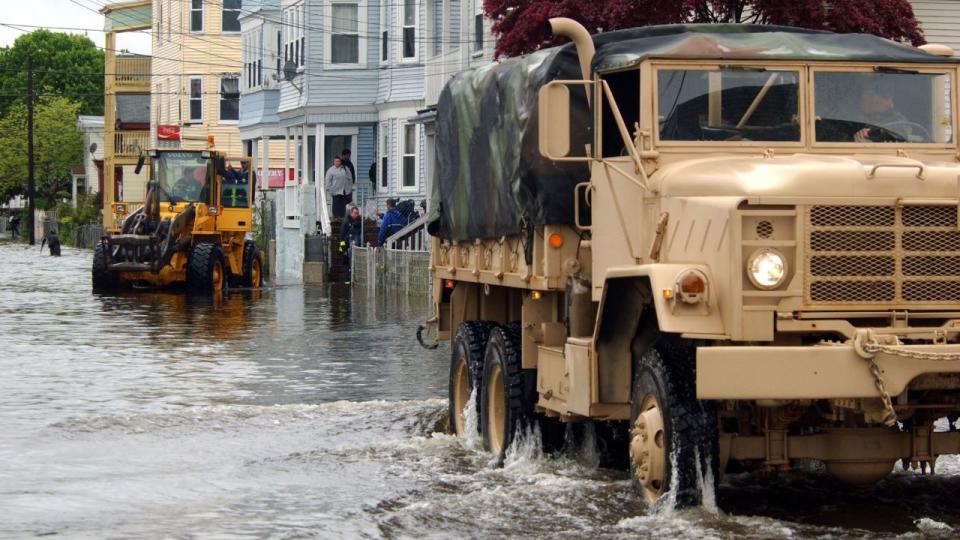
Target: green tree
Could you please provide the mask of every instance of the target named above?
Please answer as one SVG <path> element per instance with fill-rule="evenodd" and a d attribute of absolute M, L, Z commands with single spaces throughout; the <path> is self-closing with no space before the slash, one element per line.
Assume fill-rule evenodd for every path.
<path fill-rule="evenodd" d="M 83 156 L 83 138 L 76 128 L 76 121 L 81 105 L 63 97 L 43 97 L 36 102 L 34 114 L 34 140 L 36 199 L 37 207 L 46 209 L 54 207 L 58 201 L 70 195 L 72 166 L 82 162 Z M 14 196 L 27 194 L 28 165 L 27 150 L 27 112 L 24 103 L 15 103 L 0 120 L 0 202 L 7 202 Z"/>
<path fill-rule="evenodd" d="M 16 102 L 23 101 L 26 87 L 26 61 L 28 56 L 32 57 L 35 74 L 34 83 L 37 92 L 63 94 L 81 103 L 80 114 L 103 115 L 104 67 L 104 55 L 87 36 L 61 33 L 41 29 L 18 37 L 12 46 L 0 48 L 0 116 L 5 115 Z"/>

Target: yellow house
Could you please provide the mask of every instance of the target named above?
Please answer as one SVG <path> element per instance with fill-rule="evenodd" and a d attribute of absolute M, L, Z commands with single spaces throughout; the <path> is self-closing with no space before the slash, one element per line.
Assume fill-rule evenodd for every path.
<path fill-rule="evenodd" d="M 238 127 L 240 94 L 241 50 L 240 32 L 241 0 L 154 0 L 152 11 L 152 59 L 151 144 L 160 148 L 205 149 L 212 147 L 238 157 L 243 151 Z"/>
<path fill-rule="evenodd" d="M 148 29 L 151 25 L 151 0 L 135 0 L 104 5 L 101 11 L 105 19 L 105 34 L 103 177 L 102 203 L 104 226 L 111 228 L 115 219 L 111 207 L 114 202 L 138 203 L 144 200 L 146 174 L 134 175 L 135 164 L 140 154 L 147 150 L 149 140 L 150 100 L 150 57 L 125 53 L 117 50 L 117 34 Z"/>

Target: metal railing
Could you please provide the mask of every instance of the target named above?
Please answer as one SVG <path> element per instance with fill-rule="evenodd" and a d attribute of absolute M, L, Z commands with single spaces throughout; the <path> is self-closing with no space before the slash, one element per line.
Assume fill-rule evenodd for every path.
<path fill-rule="evenodd" d="M 118 87 L 136 87 L 138 88 L 149 87 L 151 66 L 151 58 L 144 56 L 122 57 L 116 57 L 115 82 Z"/>
<path fill-rule="evenodd" d="M 379 290 L 401 294 L 418 296 L 429 296 L 431 285 L 429 267 L 430 255 L 429 251 L 417 251 L 355 246 L 351 250 L 351 283 L 356 286 L 366 287 L 371 290 Z"/>
<path fill-rule="evenodd" d="M 104 234 L 104 230 L 101 224 L 89 224 L 75 227 L 71 232 L 72 245 L 77 248 L 93 249 L 100 240 Z"/>
<path fill-rule="evenodd" d="M 429 251 L 429 239 L 426 232 L 427 215 L 425 215 L 410 223 L 405 227 L 385 240 L 384 246 L 390 249 L 410 251 Z"/>
<path fill-rule="evenodd" d="M 146 152 L 149 146 L 150 132 L 145 130 L 138 130 L 134 131 L 120 131 L 114 132 L 114 156 L 138 157 L 142 152 Z"/>

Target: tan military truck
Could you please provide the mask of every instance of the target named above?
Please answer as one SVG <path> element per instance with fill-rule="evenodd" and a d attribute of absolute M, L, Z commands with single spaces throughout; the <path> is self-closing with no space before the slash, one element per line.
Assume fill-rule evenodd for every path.
<path fill-rule="evenodd" d="M 835 478 L 853 484 L 872 483 L 890 474 L 896 464 L 932 471 L 938 455 L 960 453 L 960 253 L 960 149 L 957 144 L 958 63 L 946 46 L 909 47 L 876 37 L 766 26 L 688 25 L 643 28 L 589 36 L 576 21 L 553 19 L 553 32 L 574 42 L 459 75 L 446 86 L 437 108 L 438 152 L 431 268 L 439 338 L 451 340 L 450 407 L 452 431 L 466 433 L 465 413 L 477 408 L 484 447 L 501 457 L 523 427 L 536 422 L 606 422 L 626 426 L 629 435 L 611 443 L 628 447 L 631 474 L 641 494 L 652 501 L 670 492 L 680 504 L 699 504 L 707 480 L 729 469 L 783 471 L 803 460 L 820 460 Z"/>

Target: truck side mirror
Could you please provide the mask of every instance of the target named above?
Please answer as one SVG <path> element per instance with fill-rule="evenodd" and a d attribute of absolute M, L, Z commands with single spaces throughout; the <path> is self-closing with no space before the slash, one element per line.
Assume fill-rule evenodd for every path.
<path fill-rule="evenodd" d="M 138 176 L 141 172 L 145 162 L 145 157 L 143 153 L 141 153 L 138 158 L 135 169 L 134 173 Z"/>
<path fill-rule="evenodd" d="M 583 85 L 588 92 L 592 84 L 588 81 L 553 81 L 539 89 L 538 100 L 538 114 L 539 150 L 541 155 L 548 159 L 555 161 L 588 161 L 592 158 L 585 156 L 570 156 L 571 144 L 571 118 L 572 114 L 570 90 L 568 84 Z M 579 126 L 580 129 L 586 130 L 589 126 Z"/>

